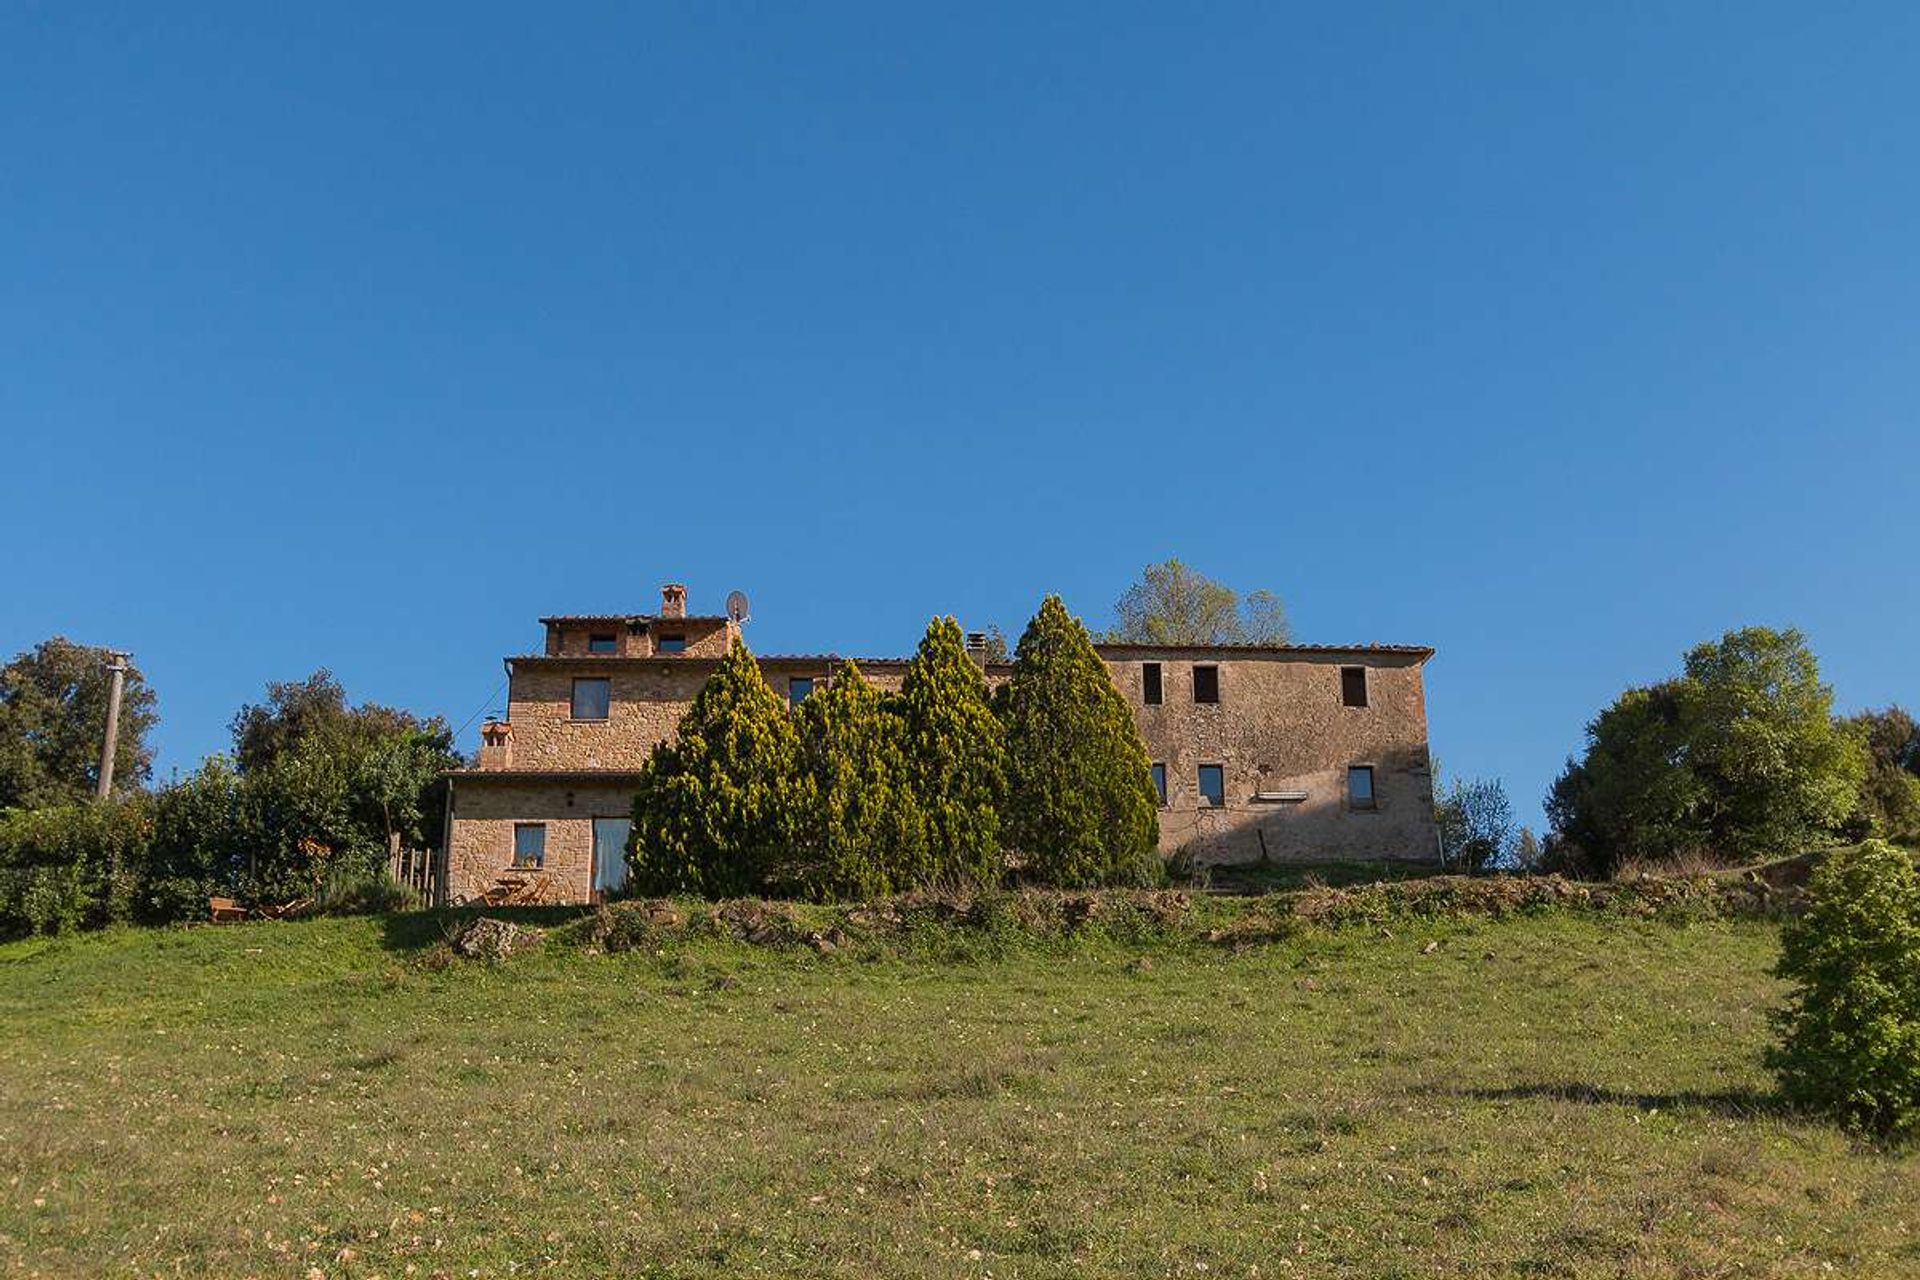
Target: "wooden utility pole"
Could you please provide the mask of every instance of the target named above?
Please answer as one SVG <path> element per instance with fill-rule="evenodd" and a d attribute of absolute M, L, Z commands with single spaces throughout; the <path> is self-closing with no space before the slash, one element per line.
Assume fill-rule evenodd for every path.
<path fill-rule="evenodd" d="M 111 793 L 117 748 L 118 724 L 122 700 L 125 674 L 129 668 L 127 661 L 129 654 L 110 650 L 107 669 L 110 674 L 110 687 L 106 726 L 100 766 L 98 772 L 96 796 L 105 800 Z"/>

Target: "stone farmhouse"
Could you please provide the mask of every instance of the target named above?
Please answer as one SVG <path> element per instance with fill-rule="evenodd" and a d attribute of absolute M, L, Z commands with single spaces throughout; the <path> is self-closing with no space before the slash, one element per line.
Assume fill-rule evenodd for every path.
<path fill-rule="evenodd" d="M 1270 861 L 1434 860 L 1438 854 L 1422 673 L 1431 648 L 1398 645 L 1174 646 L 1100 644 L 1098 650 L 1137 720 L 1161 798 L 1161 849 L 1212 864 Z M 688 614 L 685 586 L 667 584 L 657 613 L 544 617 L 544 651 L 509 657 L 507 718 L 486 721 L 474 766 L 450 773 L 446 835 L 436 882 L 445 900 L 476 898 L 502 879 L 538 872 L 568 901 L 589 902 L 623 883 L 636 773 L 654 746 L 671 738 L 696 692 L 742 630 L 731 616 Z M 757 656 L 768 681 L 794 705 L 825 684 L 844 658 L 831 654 Z M 860 671 L 882 691 L 899 688 L 907 658 L 857 658 Z M 990 684 L 1005 680 L 1011 666 L 988 661 L 983 635 L 968 641 Z"/>

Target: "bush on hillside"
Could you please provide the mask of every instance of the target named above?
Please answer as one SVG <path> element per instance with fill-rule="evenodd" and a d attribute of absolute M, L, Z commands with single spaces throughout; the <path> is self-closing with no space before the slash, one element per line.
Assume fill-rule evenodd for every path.
<path fill-rule="evenodd" d="M 1910 857 L 1885 842 L 1873 841 L 1832 854 L 1812 876 L 1808 911 L 1786 929 L 1777 975 L 1796 984 L 1786 1008 L 1775 1016 L 1781 1041 L 1767 1056 L 1787 1100 L 1881 1137 L 1908 1137 L 1920 1132 L 1920 878 Z"/>
<path fill-rule="evenodd" d="M 1072 617 L 1058 597 L 1049 595 L 1019 640 L 1012 672 L 995 701 L 1007 734 L 1009 787 L 1003 824 L 1004 839 L 1024 860 L 1024 873 L 1035 882 L 1061 887 L 1152 884 L 1165 876 L 1158 852 L 1157 798 L 1147 754 L 1133 717 L 1080 621 Z"/>
<path fill-rule="evenodd" d="M 0 811 L 0 931 L 54 933 L 131 920 L 152 824 L 151 810 L 145 796 L 135 795 L 113 800 Z"/>

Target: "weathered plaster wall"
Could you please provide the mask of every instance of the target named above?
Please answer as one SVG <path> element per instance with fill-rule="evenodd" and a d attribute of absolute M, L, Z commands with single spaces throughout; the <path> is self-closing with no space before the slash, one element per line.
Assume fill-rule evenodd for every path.
<path fill-rule="evenodd" d="M 1309 655 L 1290 653 L 1251 655 L 1231 650 L 1173 653 L 1105 647 L 1102 652 L 1117 686 L 1133 709 L 1151 760 L 1166 765 L 1168 797 L 1160 816 L 1162 851 L 1187 850 L 1202 862 L 1405 858 L 1430 859 L 1437 856 L 1421 669 L 1416 656 L 1399 654 Z M 1355 809 L 1347 803 L 1347 769 L 1368 764 L 1375 770 L 1375 809 Z M 1369 705 L 1359 708 L 1342 706 L 1340 667 L 1365 666 Z M 1220 700 L 1216 705 L 1193 702 L 1193 666 L 1212 665 L 1219 669 Z M 1198 770 L 1203 763 L 1223 768 L 1225 804 L 1216 808 L 1200 802 Z M 1164 701 L 1155 707 L 1143 701 L 1142 663 L 1161 663 Z M 1257 792 L 1305 791 L 1304 801 L 1257 801 Z"/>

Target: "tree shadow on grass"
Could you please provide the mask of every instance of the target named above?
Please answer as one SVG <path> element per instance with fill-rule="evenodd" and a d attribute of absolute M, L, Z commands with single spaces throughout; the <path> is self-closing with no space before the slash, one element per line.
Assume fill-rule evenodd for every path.
<path fill-rule="evenodd" d="M 1747 1088 L 1715 1091 L 1686 1090 L 1662 1093 L 1616 1090 L 1577 1080 L 1521 1084 L 1499 1087 L 1433 1088 L 1428 1093 L 1485 1101 L 1543 1100 L 1626 1107 L 1639 1111 L 1702 1112 L 1734 1118 L 1747 1119 L 1787 1115 L 1790 1109 L 1778 1095 Z"/>
<path fill-rule="evenodd" d="M 582 906 L 515 906 L 485 907 L 471 905 L 459 907 L 395 913 L 383 917 L 381 923 L 381 943 L 389 952 L 416 953 L 448 940 L 459 927 L 483 915 L 531 928 L 550 929 L 576 921 L 592 910 Z"/>

